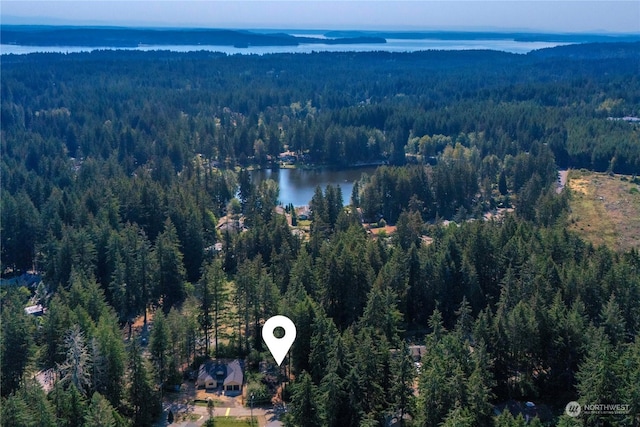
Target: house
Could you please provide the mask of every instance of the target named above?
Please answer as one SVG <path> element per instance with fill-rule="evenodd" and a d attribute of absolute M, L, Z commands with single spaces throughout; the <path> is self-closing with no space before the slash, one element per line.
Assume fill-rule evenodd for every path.
<path fill-rule="evenodd" d="M 239 360 L 236 359 L 226 365 L 227 369 L 226 376 L 223 382 L 223 390 L 228 394 L 230 392 L 239 394 L 242 392 L 243 378 L 243 372 Z"/>
<path fill-rule="evenodd" d="M 296 153 L 291 151 L 287 151 L 279 154 L 279 160 L 284 163 L 292 164 L 296 163 L 297 159 Z"/>
<path fill-rule="evenodd" d="M 200 388 L 211 389 L 216 389 L 218 386 L 218 380 L 222 381 L 226 372 L 225 366 L 214 361 L 209 360 L 201 365 L 199 369 L 198 376 L 196 382 L 196 387 Z"/>
<path fill-rule="evenodd" d="M 312 219 L 311 218 L 311 212 L 308 206 L 304 206 L 302 207 L 296 208 L 296 213 L 298 221 L 299 220 L 303 220 L 303 221 Z"/>
<path fill-rule="evenodd" d="M 24 309 L 26 314 L 37 316 L 41 316 L 45 314 L 45 309 L 42 305 L 38 304 L 36 305 L 29 306 Z"/>
<path fill-rule="evenodd" d="M 207 247 L 204 249 L 205 253 L 210 253 L 208 254 L 215 253 L 213 254 L 217 253 L 222 252 L 223 248 L 223 244 L 219 242 L 212 245 L 211 245 Z"/>
<path fill-rule="evenodd" d="M 199 369 L 198 376 L 196 380 L 196 387 L 211 390 L 219 389 L 226 394 L 241 394 L 244 378 L 242 366 L 238 359 L 226 363 L 219 361 L 210 360 L 202 364 Z"/>

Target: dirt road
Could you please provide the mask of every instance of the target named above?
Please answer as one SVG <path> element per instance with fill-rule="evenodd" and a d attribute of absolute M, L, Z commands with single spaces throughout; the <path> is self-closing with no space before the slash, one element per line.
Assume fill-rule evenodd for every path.
<path fill-rule="evenodd" d="M 565 187 L 567 182 L 568 174 L 568 170 L 562 170 L 558 171 L 558 185 L 556 189 L 556 193 L 560 194 Z"/>

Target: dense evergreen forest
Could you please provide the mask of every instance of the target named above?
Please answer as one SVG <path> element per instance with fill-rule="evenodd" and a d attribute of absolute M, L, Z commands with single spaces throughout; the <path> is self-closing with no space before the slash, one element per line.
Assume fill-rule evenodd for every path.
<path fill-rule="evenodd" d="M 44 279 L 36 288 L 1 287 L 1 362 L 2 426 L 150 426 L 161 412 L 160 399 L 206 356 L 244 358 L 252 381 L 247 386 L 259 398 L 270 394 L 258 371 L 259 361 L 271 360 L 260 336 L 261 322 L 275 314 L 289 315 L 299 330 L 290 354 L 292 375 L 283 397 L 288 403 L 286 426 L 387 426 L 394 417 L 404 426 L 522 426 L 531 414 L 530 425 L 629 426 L 640 424 L 640 253 L 593 246 L 566 230 L 569 191 L 556 192 L 557 169 L 569 167 L 636 175 L 640 168 L 640 47 L 638 43 L 568 45 L 519 55 L 489 51 L 393 53 L 330 53 L 227 56 L 209 52 L 188 53 L 105 51 L 77 54 L 3 55 L 1 90 L 1 268 L 5 279 L 35 268 Z M 318 188 L 310 203 L 311 223 L 303 233 L 275 210 L 280 192 L 274 181 L 252 183 L 247 168 L 278 167 L 278 156 L 287 150 L 299 157 L 299 167 L 385 164 L 361 179 L 348 196 L 337 187 Z M 583 404 L 623 404 L 629 409 L 618 414 L 566 416 L 564 406 L 573 399 Z M 531 401 L 548 410 L 519 415 L 503 409 L 506 403 Z M 369 235 L 362 222 L 395 225 L 394 234 Z M 46 392 L 34 378 L 37 371 L 53 372 L 53 387 Z M 419 367 L 414 363 L 409 345 L 425 345 Z M 46 308 L 42 317 L 26 314 L 24 307 L 36 303 Z M 150 332 L 132 327 L 142 317 L 153 324 Z M 483 217 L 498 208 L 507 213 L 493 220 Z"/>
<path fill-rule="evenodd" d="M 0 36 L 4 44 L 11 44 L 37 46 L 92 46 L 103 47 L 107 46 L 120 48 L 147 45 L 159 46 L 166 45 L 205 45 L 246 47 L 253 46 L 296 46 L 302 43 L 309 44 L 343 44 L 376 43 L 383 44 L 387 41 L 383 37 L 357 35 L 350 37 L 328 37 L 324 38 L 297 36 L 281 33 L 269 32 L 265 33 L 245 30 L 173 28 L 152 28 L 98 27 L 68 26 L 46 26 L 42 25 L 26 26 L 20 25 L 16 26 L 6 25 L 0 28 Z M 618 41 L 630 41 L 625 38 Z"/>

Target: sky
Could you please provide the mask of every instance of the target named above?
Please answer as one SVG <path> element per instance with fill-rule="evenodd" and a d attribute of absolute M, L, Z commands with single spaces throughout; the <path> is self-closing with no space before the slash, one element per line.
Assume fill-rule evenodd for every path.
<path fill-rule="evenodd" d="M 266 29 L 313 29 L 426 30 L 519 30 L 570 33 L 598 32 L 621 33 L 640 33 L 640 1 L 601 0 L 597 1 L 567 0 L 508 0 L 496 1 L 474 0 L 407 1 L 363 0 L 302 0 L 296 1 L 272 0 L 236 1 L 214 0 L 168 1 L 139 0 L 135 1 L 111 0 L 56 1 L 4 0 L 0 4 L 0 23 L 5 24 L 102 25 Z"/>

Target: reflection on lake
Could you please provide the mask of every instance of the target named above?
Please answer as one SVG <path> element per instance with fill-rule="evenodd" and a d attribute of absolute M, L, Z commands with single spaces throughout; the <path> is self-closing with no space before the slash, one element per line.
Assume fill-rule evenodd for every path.
<path fill-rule="evenodd" d="M 279 196 L 279 200 L 282 205 L 287 205 L 291 203 L 295 206 L 301 206 L 308 205 L 314 193 L 315 189 L 318 185 L 324 190 L 328 184 L 339 185 L 341 189 L 343 197 L 343 204 L 349 204 L 353 185 L 361 176 L 364 172 L 371 176 L 375 171 L 376 167 L 359 167 L 361 168 L 337 169 L 326 169 L 328 168 L 305 170 L 307 169 L 272 169 L 256 170 L 251 172 L 251 178 L 254 185 L 265 179 L 272 179 L 278 183 L 280 191 Z"/>

